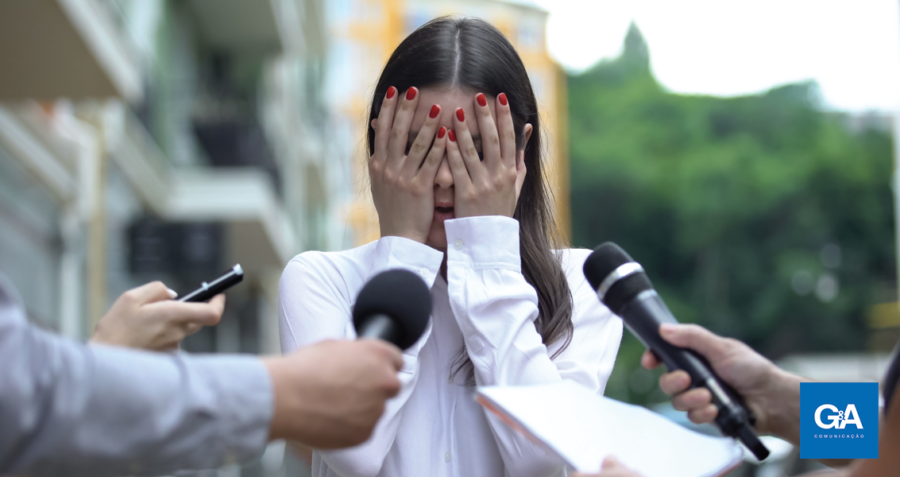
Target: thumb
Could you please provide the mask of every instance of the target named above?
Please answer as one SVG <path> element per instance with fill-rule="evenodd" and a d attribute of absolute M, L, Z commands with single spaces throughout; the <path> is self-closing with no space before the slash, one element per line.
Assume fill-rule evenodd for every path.
<path fill-rule="evenodd" d="M 709 360 L 714 360 L 726 357 L 728 347 L 727 341 L 723 338 L 698 325 L 690 324 L 683 325 L 679 324 L 665 323 L 660 326 L 660 333 L 662 337 L 671 343 L 677 346 L 691 349 L 701 354 Z"/>
<path fill-rule="evenodd" d="M 391 365 L 395 371 L 400 371 L 404 365 L 403 356 L 401 350 L 393 344 L 379 340 L 367 340 L 366 342 L 377 349 L 386 357 L 387 357 Z"/>

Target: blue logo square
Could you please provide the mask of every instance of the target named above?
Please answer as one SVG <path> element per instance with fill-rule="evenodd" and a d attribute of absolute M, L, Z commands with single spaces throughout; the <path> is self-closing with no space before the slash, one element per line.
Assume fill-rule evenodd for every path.
<path fill-rule="evenodd" d="M 800 458 L 805 459 L 821 459 L 825 458 L 846 459 L 877 459 L 879 455 L 878 445 L 879 441 L 879 388 L 877 383 L 801 383 L 800 394 L 801 415 Z"/>

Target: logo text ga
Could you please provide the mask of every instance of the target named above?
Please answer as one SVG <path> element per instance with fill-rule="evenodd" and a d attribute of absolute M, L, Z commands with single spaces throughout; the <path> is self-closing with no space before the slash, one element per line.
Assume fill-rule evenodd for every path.
<path fill-rule="evenodd" d="M 816 409 L 815 414 L 815 422 L 821 429 L 829 429 L 833 428 L 842 430 L 848 425 L 853 425 L 860 429 L 864 429 L 854 404 L 848 404 L 844 411 L 839 411 L 836 406 L 829 404 L 823 404 Z M 830 420 L 829 424 L 824 423 L 822 419 L 825 411 L 829 411 L 829 414 L 824 415 L 825 419 Z"/>

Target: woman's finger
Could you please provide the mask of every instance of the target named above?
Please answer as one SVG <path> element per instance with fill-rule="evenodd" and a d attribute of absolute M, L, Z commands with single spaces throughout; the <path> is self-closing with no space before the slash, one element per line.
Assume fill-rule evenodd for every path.
<path fill-rule="evenodd" d="M 450 167 L 454 182 L 454 187 L 457 194 L 469 192 L 473 186 L 472 181 L 464 160 L 461 155 L 454 130 L 450 129 L 447 134 L 448 138 L 446 142 L 447 154 L 448 163 Z"/>
<path fill-rule="evenodd" d="M 496 99 L 496 107 L 500 147 L 501 156 L 504 164 L 510 166 L 516 162 L 517 154 L 515 131 L 515 127 L 513 122 L 508 99 L 505 93 L 500 93 Z"/>
<path fill-rule="evenodd" d="M 375 137 L 375 152 L 372 157 L 372 160 L 382 162 L 386 160 L 387 152 L 397 99 L 397 90 L 394 86 L 390 86 L 387 90 L 378 116 L 374 121 Z"/>
<path fill-rule="evenodd" d="M 421 167 L 417 172 L 417 176 L 422 178 L 422 180 L 433 181 L 445 153 L 447 140 L 447 129 L 442 126 L 438 131 L 430 150 Z"/>
<path fill-rule="evenodd" d="M 406 153 L 406 149 L 408 138 L 409 128 L 413 118 L 418 101 L 418 89 L 415 87 L 410 87 L 399 103 L 398 109 L 392 125 L 388 147 L 388 158 L 386 166 L 386 170 L 399 172 L 402 167 Z"/>
<path fill-rule="evenodd" d="M 434 141 L 436 129 L 440 121 L 441 111 L 441 107 L 436 104 L 431 107 L 428 115 L 417 135 L 410 149 L 403 167 L 404 175 L 409 176 L 415 175 L 422 165 L 422 162 L 431 148 Z"/>
<path fill-rule="evenodd" d="M 492 170 L 503 163 L 501 159 L 501 155 L 500 140 L 497 127 L 495 123 L 489 107 L 486 96 L 482 93 L 478 93 L 475 97 L 475 104 L 474 108 L 481 135 L 482 151 L 486 168 Z M 514 164 L 514 161 L 508 164 Z"/>
<path fill-rule="evenodd" d="M 464 162 L 470 178 L 473 183 L 479 183 L 483 180 L 486 173 L 485 168 L 481 161 L 466 123 L 465 113 L 462 108 L 457 108 L 453 118 L 455 137 L 457 148 Z"/>

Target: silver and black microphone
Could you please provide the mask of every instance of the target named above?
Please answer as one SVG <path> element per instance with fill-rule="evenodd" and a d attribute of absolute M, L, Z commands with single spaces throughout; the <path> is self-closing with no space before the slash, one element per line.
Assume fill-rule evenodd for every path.
<path fill-rule="evenodd" d="M 769 451 L 759 438 L 754 427 L 755 418 L 738 393 L 715 374 L 705 358 L 691 350 L 674 346 L 659 335 L 660 325 L 664 323 L 678 323 L 650 282 L 642 267 L 617 245 L 611 242 L 606 242 L 595 249 L 584 264 L 584 273 L 603 303 L 614 313 L 623 319 L 625 326 L 672 371 L 680 369 L 685 371 L 691 376 L 691 388 L 704 387 L 708 389 L 718 410 L 715 422 L 724 435 L 737 438 L 761 461 L 769 455 Z"/>

